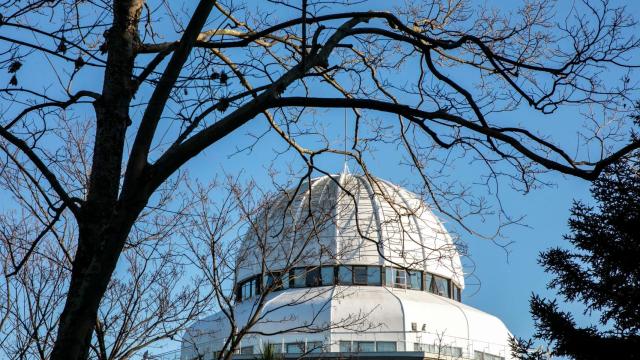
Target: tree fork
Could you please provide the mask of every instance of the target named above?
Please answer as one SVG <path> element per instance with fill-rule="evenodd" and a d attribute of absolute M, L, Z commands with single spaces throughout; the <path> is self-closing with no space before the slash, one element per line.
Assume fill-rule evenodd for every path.
<path fill-rule="evenodd" d="M 127 0 L 114 2 L 114 19 L 112 27 L 105 33 L 105 47 L 108 52 L 107 63 L 105 70 L 102 94 L 94 103 L 96 118 L 96 130 L 90 178 L 85 202 L 77 219 L 79 230 L 78 245 L 74 260 L 66 303 L 60 317 L 57 336 L 51 356 L 51 360 L 79 360 L 87 358 L 100 302 L 106 290 L 131 227 L 139 211 L 122 211 L 117 202 L 126 130 L 130 124 L 129 109 L 134 87 L 132 77 L 138 43 L 138 26 L 143 4 L 142 0 Z"/>

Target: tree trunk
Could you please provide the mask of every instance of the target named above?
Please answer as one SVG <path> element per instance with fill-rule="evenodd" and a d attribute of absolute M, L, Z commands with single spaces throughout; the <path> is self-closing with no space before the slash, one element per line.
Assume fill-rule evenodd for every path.
<path fill-rule="evenodd" d="M 80 227 L 79 239 L 79 246 L 74 259 L 70 283 L 66 303 L 60 318 L 57 337 L 51 357 L 52 360 L 83 360 L 87 358 L 100 302 L 105 292 L 117 263 L 120 251 L 116 251 L 120 246 L 113 246 L 117 244 L 124 244 L 128 231 L 109 232 L 110 227 L 100 229 L 90 225 Z M 95 243 L 98 247 L 89 246 Z"/>
<path fill-rule="evenodd" d="M 134 90 L 133 73 L 138 37 L 137 26 L 144 0 L 113 0 L 113 25 L 105 34 L 105 47 L 108 53 L 101 98 L 95 100 L 96 130 L 91 170 L 86 198 L 77 220 L 79 231 L 78 245 L 72 266 L 71 278 L 66 302 L 59 321 L 58 331 L 51 358 L 55 360 L 83 360 L 87 358 L 100 302 L 107 288 L 132 225 L 147 200 L 142 196 L 135 206 L 130 203 L 124 205 L 118 201 L 125 139 L 127 128 L 130 124 L 129 109 Z"/>

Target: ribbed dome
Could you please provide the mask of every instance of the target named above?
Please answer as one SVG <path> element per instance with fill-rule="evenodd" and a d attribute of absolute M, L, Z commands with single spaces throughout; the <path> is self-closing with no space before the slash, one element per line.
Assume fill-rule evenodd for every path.
<path fill-rule="evenodd" d="M 266 202 L 265 208 L 257 217 L 243 241 L 238 263 L 237 277 L 239 281 L 262 272 L 263 260 L 269 272 L 293 266 L 312 266 L 332 264 L 397 266 L 430 272 L 453 280 L 461 288 L 465 288 L 459 253 L 450 236 L 442 224 L 420 197 L 384 180 L 346 173 L 320 177 L 304 183 L 298 188 L 289 190 Z"/>

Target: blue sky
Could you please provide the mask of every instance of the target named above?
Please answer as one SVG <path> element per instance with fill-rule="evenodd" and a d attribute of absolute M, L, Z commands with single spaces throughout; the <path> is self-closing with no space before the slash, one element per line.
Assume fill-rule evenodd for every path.
<path fill-rule="evenodd" d="M 461 237 L 469 247 L 469 262 L 473 261 L 473 276 L 468 279 L 469 284 L 463 296 L 463 302 L 500 317 L 515 335 L 527 337 L 533 333 L 533 324 L 528 311 L 528 300 L 531 292 L 554 295 L 544 288 L 549 278 L 536 263 L 539 252 L 553 246 L 567 246 L 561 236 L 567 232 L 566 226 L 572 199 L 589 201 L 588 183 L 582 180 L 557 174 L 547 174 L 543 179 L 553 184 L 526 194 L 508 189 L 507 183 L 501 195 L 502 203 L 509 213 L 525 216 L 525 226 L 515 226 L 508 229 L 504 241 L 514 241 L 508 248 L 508 254 L 499 246 L 461 232 Z M 253 151 L 236 153 L 237 148 L 248 144 L 253 140 L 244 134 L 265 130 L 264 119 L 255 119 L 231 136 L 220 141 L 188 164 L 187 168 L 190 173 L 202 180 L 225 174 L 241 174 L 245 179 L 252 178 L 266 188 L 272 183 L 267 170 L 274 159 L 276 150 L 282 150 L 285 144 L 273 134 L 268 135 L 257 144 Z M 512 123 L 532 123 L 551 134 L 555 142 L 569 147 L 577 141 L 576 126 L 581 122 L 578 109 L 568 108 L 548 117 L 533 113 L 526 109 L 500 116 L 500 120 Z M 376 152 L 368 155 L 368 167 L 375 176 L 397 183 L 418 184 L 418 179 L 400 164 L 400 157 L 394 146 L 379 145 Z M 322 112 L 316 116 L 330 126 L 329 136 L 338 144 L 343 134 L 343 111 Z M 101 81 L 93 71 L 87 78 L 80 77 L 74 85 L 77 90 L 88 86 L 99 91 Z M 343 159 L 339 157 L 321 158 L 322 169 L 338 173 L 343 168 Z M 477 177 L 477 168 L 473 166 L 459 166 L 454 170 L 460 179 L 468 181 Z M 282 170 L 289 163 L 295 163 L 295 156 L 289 154 L 276 161 L 276 166 Z M 360 6 L 383 9 L 389 1 L 372 1 Z M 38 74 L 43 63 L 31 62 L 24 65 L 33 73 Z M 38 84 L 39 77 L 21 77 L 21 85 Z M 513 5 L 514 1 L 491 1 L 496 7 L 507 8 Z M 639 2 L 629 1 L 630 11 L 640 11 Z M 561 2 L 558 9 L 566 8 L 570 2 Z M 384 120 L 395 121 L 380 114 L 374 114 Z M 462 78 L 467 74 L 456 74 Z M 570 307 L 579 310 L 577 306 Z"/>

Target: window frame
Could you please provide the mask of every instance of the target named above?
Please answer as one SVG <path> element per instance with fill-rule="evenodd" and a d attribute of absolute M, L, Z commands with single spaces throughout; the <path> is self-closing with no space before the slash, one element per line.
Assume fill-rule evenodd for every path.
<path fill-rule="evenodd" d="M 321 269 L 320 265 L 315 267 L 309 267 L 305 269 L 305 283 L 306 287 L 315 287 L 322 286 Z M 315 275 L 315 280 L 314 277 L 314 273 Z"/>
<path fill-rule="evenodd" d="M 422 291 L 423 289 L 423 281 L 424 275 L 422 271 L 418 270 L 409 270 L 406 275 L 408 279 L 407 284 L 407 288 L 409 289 Z M 414 274 L 417 279 L 416 283 L 417 287 L 413 287 L 414 280 L 413 282 Z"/>
<path fill-rule="evenodd" d="M 322 286 L 332 286 L 336 285 L 336 266 L 330 265 L 332 266 L 328 266 L 324 265 L 325 266 L 320 266 L 320 277 Z M 330 276 L 331 282 L 329 283 L 325 283 L 325 278 L 323 270 L 326 270 L 324 269 L 330 270 Z"/>
<path fill-rule="evenodd" d="M 461 288 L 459 287 L 454 283 L 452 285 L 452 299 L 457 301 L 460 302 L 461 302 Z"/>
<path fill-rule="evenodd" d="M 283 280 L 282 276 L 283 272 L 281 271 L 274 271 L 270 272 L 267 272 L 263 278 L 263 288 L 265 289 L 270 286 L 273 285 L 272 292 L 282 290 L 283 288 Z M 269 280 L 271 280 L 271 284 L 269 284 Z"/>
<path fill-rule="evenodd" d="M 305 352 L 305 343 L 302 341 L 297 341 L 295 342 L 285 343 L 285 354 L 304 354 Z M 290 345 L 291 346 L 295 347 L 301 351 L 299 352 L 290 352 L 289 349 Z"/>
<path fill-rule="evenodd" d="M 305 288 L 306 286 L 306 268 L 297 267 L 290 270 L 290 282 L 289 280 L 290 286 L 288 287 L 293 288 Z M 298 275 L 295 273 L 301 272 L 299 271 L 303 272 L 302 273 Z M 299 286 L 298 286 L 297 282 L 303 284 Z"/>
<path fill-rule="evenodd" d="M 382 272 L 382 268 L 383 267 L 374 265 L 372 266 L 367 266 L 367 285 L 374 286 L 381 286 L 383 285 Z M 373 283 L 370 281 L 373 276 L 372 271 L 377 271 L 377 279 L 375 279 Z"/>
<path fill-rule="evenodd" d="M 376 342 L 374 341 L 368 341 L 365 340 L 361 341 L 354 341 L 355 347 L 356 352 L 360 353 L 363 352 L 376 352 Z M 363 345 L 364 344 L 371 345 L 371 351 L 366 351 L 362 350 L 361 345 Z"/>
<path fill-rule="evenodd" d="M 349 353 L 353 352 L 353 342 L 349 340 L 339 340 L 339 352 L 342 353 Z M 347 351 L 343 350 L 343 345 L 349 349 Z"/>
<path fill-rule="evenodd" d="M 375 351 L 378 352 L 397 352 L 397 342 L 393 341 L 376 341 L 375 347 Z M 381 350 L 379 346 L 381 344 L 383 344 L 388 345 L 393 344 L 393 350 Z"/>
<path fill-rule="evenodd" d="M 323 341 L 307 341 L 306 344 L 305 349 L 305 353 L 320 353 L 324 352 L 324 345 Z"/>
<path fill-rule="evenodd" d="M 354 285 L 353 280 L 353 271 L 351 265 L 339 265 L 338 267 L 337 284 L 340 285 Z M 347 277 L 351 280 L 347 280 L 350 282 L 344 282 L 342 277 L 342 273 L 341 272 L 343 269 L 351 273 L 349 277 Z"/>
<path fill-rule="evenodd" d="M 444 277 L 440 276 L 434 274 L 433 277 L 437 292 L 435 294 L 437 295 L 446 297 L 451 298 L 451 280 Z M 439 284 L 439 282 L 442 283 L 446 284 L 446 288 L 442 290 L 444 294 L 440 294 Z"/>
<path fill-rule="evenodd" d="M 394 283 L 393 286 L 397 288 L 407 289 L 408 288 L 407 284 L 407 280 L 408 276 L 407 271 L 403 269 L 393 268 L 393 279 Z M 399 282 L 398 279 L 404 279 L 404 283 Z M 400 274 L 404 274 L 404 276 L 399 276 Z"/>
<path fill-rule="evenodd" d="M 364 265 L 355 265 L 351 266 L 351 270 L 352 268 L 353 285 L 368 285 L 368 266 Z M 364 275 L 363 279 L 365 280 L 361 281 L 358 281 L 358 276 L 357 272 L 359 271 L 361 272 L 360 276 Z"/>
<path fill-rule="evenodd" d="M 267 287 L 272 286 L 271 292 L 295 288 L 306 288 L 310 287 L 344 285 L 371 286 L 382 286 L 413 290 L 425 291 L 461 302 L 462 289 L 452 279 L 425 271 L 388 266 L 376 265 L 320 265 L 312 266 L 291 268 L 287 271 L 270 271 L 260 275 L 255 275 L 245 279 L 236 285 L 235 294 L 237 301 L 241 302 L 261 294 Z"/>

